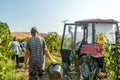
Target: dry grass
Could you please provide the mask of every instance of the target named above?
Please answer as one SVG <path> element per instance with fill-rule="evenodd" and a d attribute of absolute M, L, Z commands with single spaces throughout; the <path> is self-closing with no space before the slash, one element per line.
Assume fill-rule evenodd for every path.
<path fill-rule="evenodd" d="M 15 36 L 19 39 L 23 39 L 29 37 L 31 37 L 31 33 L 29 32 L 11 32 L 11 36 L 15 37 L 13 36 Z M 43 33 L 40 33 L 41 36 L 45 36 L 47 34 Z"/>

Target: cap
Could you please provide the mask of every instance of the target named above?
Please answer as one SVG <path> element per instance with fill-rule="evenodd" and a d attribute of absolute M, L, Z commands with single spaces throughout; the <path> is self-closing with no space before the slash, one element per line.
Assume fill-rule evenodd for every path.
<path fill-rule="evenodd" d="M 39 32 L 37 28 L 36 27 L 32 27 L 31 29 L 31 33 L 38 32 Z"/>

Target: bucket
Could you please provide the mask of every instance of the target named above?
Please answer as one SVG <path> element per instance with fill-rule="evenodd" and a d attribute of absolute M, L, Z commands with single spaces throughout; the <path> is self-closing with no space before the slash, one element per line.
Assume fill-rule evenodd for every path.
<path fill-rule="evenodd" d="M 54 64 L 50 64 L 48 67 L 48 73 L 50 80 L 60 80 L 62 78 L 63 74 L 63 70 L 62 66 L 58 63 Z"/>
<path fill-rule="evenodd" d="M 20 56 L 19 58 L 19 62 L 22 63 L 24 62 L 24 56 Z"/>

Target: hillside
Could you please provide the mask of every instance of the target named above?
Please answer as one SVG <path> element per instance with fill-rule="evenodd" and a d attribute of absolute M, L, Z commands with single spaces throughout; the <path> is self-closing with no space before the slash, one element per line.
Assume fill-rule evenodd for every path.
<path fill-rule="evenodd" d="M 11 34 L 14 38 L 15 35 L 18 39 L 23 39 L 29 37 L 31 37 L 31 33 L 29 32 L 11 32 Z M 44 33 L 40 33 L 41 36 L 45 36 L 47 34 Z"/>

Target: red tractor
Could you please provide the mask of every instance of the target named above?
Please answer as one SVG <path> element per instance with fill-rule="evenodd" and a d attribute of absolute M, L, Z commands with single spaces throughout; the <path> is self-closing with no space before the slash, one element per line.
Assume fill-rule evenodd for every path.
<path fill-rule="evenodd" d="M 107 36 L 107 37 L 112 44 L 116 44 L 116 37 L 119 33 L 119 28 L 118 24 L 119 22 L 115 20 L 111 19 L 89 19 L 87 20 L 75 21 L 75 23 L 65 23 L 64 26 L 63 34 L 62 38 L 61 49 L 62 62 L 63 64 L 67 64 L 67 66 L 70 66 L 71 62 L 69 56 L 70 58 L 71 51 L 72 49 L 70 45 L 72 44 L 74 45 L 74 49 L 79 58 L 79 61 L 81 68 L 80 68 L 82 76 L 85 80 L 89 80 L 90 74 L 93 70 L 94 71 L 96 75 L 99 71 L 99 70 L 103 65 L 103 59 L 104 57 L 102 53 L 102 46 L 96 42 L 96 38 L 95 35 L 99 33 L 102 33 Z M 86 61 L 83 60 L 85 60 L 84 58 L 89 54 L 93 53 L 91 54 L 93 54 L 91 58 Z"/>

